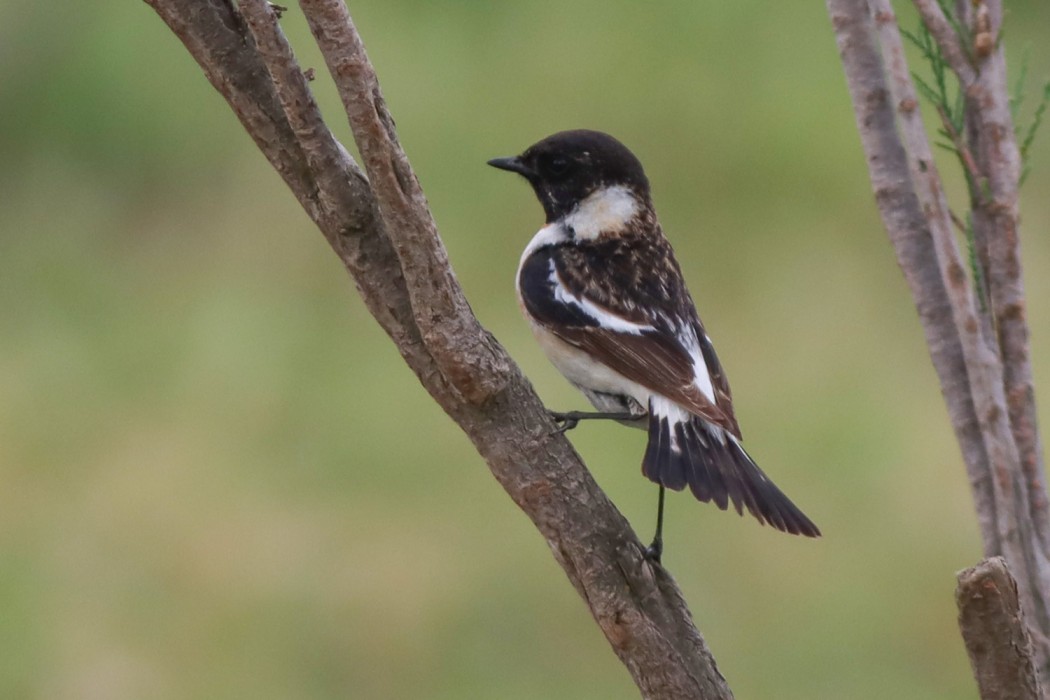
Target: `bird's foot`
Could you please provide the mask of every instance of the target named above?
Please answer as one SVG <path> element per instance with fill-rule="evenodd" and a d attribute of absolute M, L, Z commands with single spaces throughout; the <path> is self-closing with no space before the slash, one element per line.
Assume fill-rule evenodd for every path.
<path fill-rule="evenodd" d="M 640 416 L 630 412 L 590 412 L 576 411 L 560 412 L 547 410 L 549 415 L 560 426 L 557 433 L 563 433 L 576 427 L 581 420 L 636 420 L 644 416 L 644 414 Z"/>
<path fill-rule="evenodd" d="M 562 434 L 578 426 L 580 418 L 576 414 L 579 412 L 560 412 L 547 410 L 552 420 L 559 425 L 556 433 Z"/>

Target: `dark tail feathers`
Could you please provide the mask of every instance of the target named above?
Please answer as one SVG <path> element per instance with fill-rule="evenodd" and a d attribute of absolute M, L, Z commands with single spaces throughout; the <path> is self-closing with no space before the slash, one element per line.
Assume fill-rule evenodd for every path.
<path fill-rule="evenodd" d="M 723 431 L 719 436 L 700 418 L 693 416 L 683 422 L 657 413 L 650 413 L 649 439 L 642 467 L 644 476 L 674 491 L 682 491 L 687 484 L 696 498 L 703 502 L 714 502 L 721 510 L 726 510 L 730 501 L 741 516 L 745 507 L 758 520 L 784 532 L 811 537 L 820 537 L 820 530 L 777 487 L 761 470 L 733 437 Z"/>

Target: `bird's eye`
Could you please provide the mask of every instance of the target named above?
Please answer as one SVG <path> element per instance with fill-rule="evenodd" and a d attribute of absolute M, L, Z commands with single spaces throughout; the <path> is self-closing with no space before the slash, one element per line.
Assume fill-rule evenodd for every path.
<path fill-rule="evenodd" d="M 565 157 L 555 156 L 548 160 L 547 165 L 547 169 L 550 175 L 557 176 L 562 176 L 569 172 L 571 165 L 571 161 Z"/>

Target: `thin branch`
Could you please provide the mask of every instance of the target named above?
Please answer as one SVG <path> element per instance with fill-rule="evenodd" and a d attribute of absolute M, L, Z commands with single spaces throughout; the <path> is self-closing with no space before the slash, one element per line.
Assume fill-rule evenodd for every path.
<path fill-rule="evenodd" d="M 999 359 L 982 336 L 974 292 L 965 273 L 965 265 L 952 232 L 947 201 L 929 145 L 904 55 L 902 42 L 889 0 L 870 0 L 890 91 L 898 108 L 897 122 L 908 160 L 912 184 L 920 201 L 938 260 L 938 268 L 951 305 L 951 316 L 961 345 L 970 385 L 971 396 L 994 477 L 991 481 L 997 505 L 996 518 L 1000 550 L 1014 562 L 1026 559 L 1022 531 L 1017 526 L 1017 514 L 1013 508 L 1015 480 L 1012 475 L 1020 473 L 1020 459 L 1008 419 L 1006 401 L 1001 383 L 1002 369 Z M 1035 591 L 1026 590 L 1026 603 L 1034 604 Z"/>
<path fill-rule="evenodd" d="M 1020 146 L 1020 156 L 1023 164 L 1027 157 L 1036 135 L 1041 125 L 1045 113 L 1050 102 L 1050 82 L 1043 84 L 1041 98 L 1033 114 L 1030 124 L 1026 130 Z M 1019 108 L 1019 100 L 1017 105 L 1011 104 L 1012 112 Z M 1024 178 L 1022 174 L 1022 183 Z"/>
<path fill-rule="evenodd" d="M 965 236 L 967 233 L 967 227 L 966 222 L 962 221 L 957 214 L 956 215 L 953 211 L 949 211 L 949 214 L 954 225 L 959 233 Z"/>
<path fill-rule="evenodd" d="M 350 271 L 370 311 L 396 344 L 415 354 L 411 365 L 425 371 L 426 355 L 414 349 L 423 347 L 412 319 L 411 308 L 393 249 L 383 230 L 383 224 L 363 173 L 349 157 L 322 175 L 312 170 L 307 153 L 289 122 L 266 68 L 239 16 L 227 0 L 204 0 L 194 3 L 176 0 L 146 0 L 186 47 L 214 87 L 222 94 L 249 134 Z M 345 184 L 340 195 L 319 196 L 318 177 Z M 304 103 L 304 110 L 314 109 L 315 115 L 302 115 L 305 124 L 317 119 L 316 108 Z"/>
<path fill-rule="evenodd" d="M 303 3 L 312 26 L 323 35 L 330 55 L 357 56 L 358 63 L 333 70 L 342 91 L 356 91 L 374 113 L 358 115 L 369 134 L 359 145 L 376 186 L 374 191 L 321 121 L 302 75 L 270 9 L 260 0 L 240 0 L 246 22 L 223 0 L 147 0 L 183 41 L 322 231 L 352 275 L 365 301 L 428 392 L 465 431 L 511 498 L 531 518 L 646 698 L 732 698 L 731 694 L 669 573 L 644 561 L 643 547 L 622 516 L 602 493 L 565 437 L 557 433 L 533 389 L 500 345 L 478 326 L 462 296 L 411 170 L 398 145 L 371 71 L 356 39 L 342 45 L 353 28 L 348 17 L 332 15 L 331 3 Z M 473 377 L 464 380 L 459 368 L 469 368 Z"/>
<path fill-rule="evenodd" d="M 990 294 L 987 281 L 987 271 L 989 267 L 987 242 L 975 231 L 972 212 L 969 218 L 970 224 L 966 227 L 953 212 L 948 212 L 965 236 L 969 247 L 970 266 L 974 285 L 978 293 L 978 315 L 981 325 L 981 337 L 992 352 L 998 353 L 998 346 L 989 299 Z M 955 154 L 963 168 L 972 207 L 976 207 L 983 202 L 987 202 L 987 182 L 978 167 L 969 145 L 950 116 L 939 101 L 931 101 L 940 117 L 942 125 L 941 133 L 951 139 L 951 145 L 946 148 Z M 966 118 L 964 110 L 962 120 L 965 124 Z"/>
<path fill-rule="evenodd" d="M 962 6 L 972 34 L 982 40 L 983 50 L 977 51 L 975 79 L 965 92 L 968 105 L 967 141 L 987 184 L 987 196 L 974 202 L 972 216 L 975 238 L 982 257 L 996 331 L 996 345 L 1003 362 L 1002 378 L 1010 423 L 1019 454 L 1023 477 L 1015 495 L 1018 513 L 1024 516 L 1018 524 L 1031 543 L 1025 564 L 1010 559 L 1024 598 L 1027 588 L 1050 592 L 1050 517 L 1042 442 L 1038 429 L 1030 355 L 1020 245 L 1019 190 L 1022 164 L 1014 127 L 1005 57 L 999 38 L 1002 20 L 1002 4 L 997 0 L 977 0 Z M 1029 619 L 1033 625 L 1036 655 L 1044 681 L 1050 682 L 1050 593 L 1036 596 L 1034 608 L 1028 608 Z"/>
<path fill-rule="evenodd" d="M 987 252 L 986 276 L 1003 367 L 1003 381 L 1011 426 L 1017 444 L 1025 479 L 1026 510 L 1031 514 L 1040 548 L 1033 565 L 1040 570 L 1043 581 L 1050 587 L 1050 514 L 1042 443 L 1039 433 L 1029 346 L 1029 338 L 1021 258 L 1019 192 L 1022 163 L 1012 116 L 1005 57 L 999 38 L 1003 6 L 996 0 L 979 0 L 973 7 L 974 32 L 991 34 L 991 47 L 979 60 L 974 85 L 965 92 L 975 121 L 967 133 L 975 159 L 988 184 L 988 197 L 974 207 L 975 233 L 983 237 Z M 1050 635 L 1050 604 L 1030 613 Z M 1050 654 L 1050 650 L 1043 658 L 1045 671 L 1050 679 Z"/>
<path fill-rule="evenodd" d="M 296 61 L 290 47 L 277 22 L 280 14 L 272 4 L 259 0 L 240 0 L 238 7 L 251 32 L 255 47 L 269 74 L 284 114 L 294 134 L 296 143 L 302 151 L 319 200 L 326 215 L 344 209 L 348 203 L 343 198 L 353 189 L 347 187 L 346 173 L 354 173 L 357 187 L 371 195 L 368 184 L 356 163 L 328 128 L 309 89 L 306 77 Z"/>
<path fill-rule="evenodd" d="M 959 614 L 959 625 L 982 700 L 1039 700 L 1042 696 L 1039 679 L 1034 667 L 1032 645 L 1018 596 L 1017 585 L 1002 557 L 994 557 L 983 561 L 975 567 L 959 572 L 955 596 Z"/>
<path fill-rule="evenodd" d="M 489 352 L 484 332 L 472 314 L 455 278 L 417 178 L 398 140 L 375 73 L 344 2 L 329 0 L 301 0 L 301 6 L 338 89 L 375 195 L 406 275 L 418 325 L 434 358 L 450 383 L 473 403 L 481 404 L 502 389 L 506 372 L 506 361 L 500 354 Z"/>
<path fill-rule="evenodd" d="M 945 133 L 951 141 L 952 146 L 964 169 L 972 201 L 979 202 L 983 199 L 982 185 L 984 178 L 969 147 L 963 137 L 956 128 L 949 116 L 940 104 L 934 104 Z"/>
<path fill-rule="evenodd" d="M 1044 549 L 1047 534 L 1033 505 L 1046 498 L 1043 492 L 1032 494 L 1032 485 L 1041 472 L 1031 475 L 1023 467 L 1018 428 L 1011 411 L 1013 395 L 1004 388 L 1004 379 L 1017 369 L 1018 355 L 1000 361 L 998 351 L 1003 344 L 1001 327 L 998 342 L 983 336 L 970 285 L 951 228 L 948 208 L 924 132 L 894 16 L 887 0 L 826 0 L 836 33 L 880 211 L 914 296 L 966 463 L 987 555 L 1004 554 L 1017 574 L 1022 605 L 1030 612 L 1039 673 L 1050 671 L 1047 633 L 1050 629 L 1045 591 L 1050 589 Z M 925 4 L 924 15 L 933 18 L 927 26 L 954 70 L 959 62 L 959 40 L 938 5 Z M 990 248 L 1010 242 L 1009 231 L 1004 239 L 989 243 L 989 274 L 1015 285 L 1007 289 L 1014 296 L 1019 290 L 1019 267 L 1004 273 L 1001 265 L 1010 263 L 1005 249 L 1000 260 Z M 966 89 L 967 113 L 989 121 L 988 105 L 974 97 L 985 87 L 973 81 Z M 961 82 L 978 80 L 969 64 L 959 66 Z M 932 303 L 938 306 L 942 316 L 927 316 Z M 976 165 L 991 179 L 978 152 Z M 936 284 L 926 278 L 937 274 Z M 872 40 L 876 33 L 881 47 Z"/>
<path fill-rule="evenodd" d="M 987 195 L 974 203 L 972 220 L 976 246 L 983 264 L 997 333 L 996 342 L 1004 368 L 1003 380 L 1011 425 L 1017 444 L 1026 483 L 1025 496 L 1041 549 L 1032 565 L 1038 568 L 1044 581 L 1050 581 L 1050 513 L 1042 441 L 1039 433 L 1031 366 L 1020 250 L 1019 188 L 1022 178 L 1022 158 L 1013 125 L 1013 105 L 1006 73 L 1005 55 L 999 40 L 1002 23 L 1002 3 L 998 0 L 963 0 L 958 3 L 959 13 L 969 25 L 976 40 L 981 39 L 982 50 L 976 52 L 976 72 L 958 74 L 964 85 L 967 104 L 967 141 L 988 186 Z M 1050 635 L 1050 609 L 1049 605 L 1034 615 Z M 928 27 L 940 20 L 934 12 L 928 16 L 924 11 L 923 17 Z M 1047 652 L 1045 671 L 1050 679 L 1050 656 Z"/>
<path fill-rule="evenodd" d="M 964 91 L 974 82 L 976 74 L 957 30 L 945 15 L 940 4 L 935 0 L 913 0 L 915 5 L 926 27 L 937 43 L 945 59 L 959 79 Z"/>
<path fill-rule="evenodd" d="M 969 379 L 962 346 L 954 325 L 952 307 L 922 206 L 915 192 L 906 152 L 897 131 L 895 110 L 880 51 L 876 43 L 874 21 L 865 0 L 826 0 L 847 82 L 878 208 L 917 309 L 933 364 L 938 375 L 952 425 L 963 454 L 985 549 L 989 553 L 999 552 L 1000 540 L 990 466 L 969 386 Z"/>

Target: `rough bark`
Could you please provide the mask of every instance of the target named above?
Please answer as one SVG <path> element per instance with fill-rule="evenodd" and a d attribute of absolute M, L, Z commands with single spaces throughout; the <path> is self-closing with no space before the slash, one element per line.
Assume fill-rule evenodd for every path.
<path fill-rule="evenodd" d="M 975 184 L 973 206 L 981 271 L 991 298 L 990 323 L 984 321 L 951 228 L 951 214 L 923 126 L 896 19 L 888 0 L 827 0 L 880 213 L 915 301 L 970 480 L 986 556 L 1003 555 L 1016 577 L 1021 606 L 1027 613 L 1037 669 L 1045 682 L 1050 673 L 1050 572 L 1046 547 L 1050 538 L 1042 460 L 1036 422 L 1020 266 L 1017 200 L 1019 158 L 1010 117 L 1004 59 L 998 37 L 1001 9 L 997 3 L 976 0 L 970 13 L 972 46 L 964 45 L 937 1 L 915 0 L 915 5 L 964 90 L 968 128 L 965 141 L 957 136 Z"/>
<path fill-rule="evenodd" d="M 643 559 L 643 547 L 625 520 L 597 486 L 568 441 L 559 433 L 519 368 L 473 316 L 452 271 L 417 180 L 399 144 L 362 43 L 342 1 L 302 0 L 301 4 L 337 84 L 368 173 L 367 178 L 323 122 L 301 70 L 279 28 L 274 8 L 261 0 L 242 0 L 236 8 L 227 0 L 146 0 L 182 41 L 342 260 L 369 308 L 428 392 L 468 435 L 498 481 L 537 527 L 645 698 L 729 698 L 733 697 L 670 574 Z"/>

